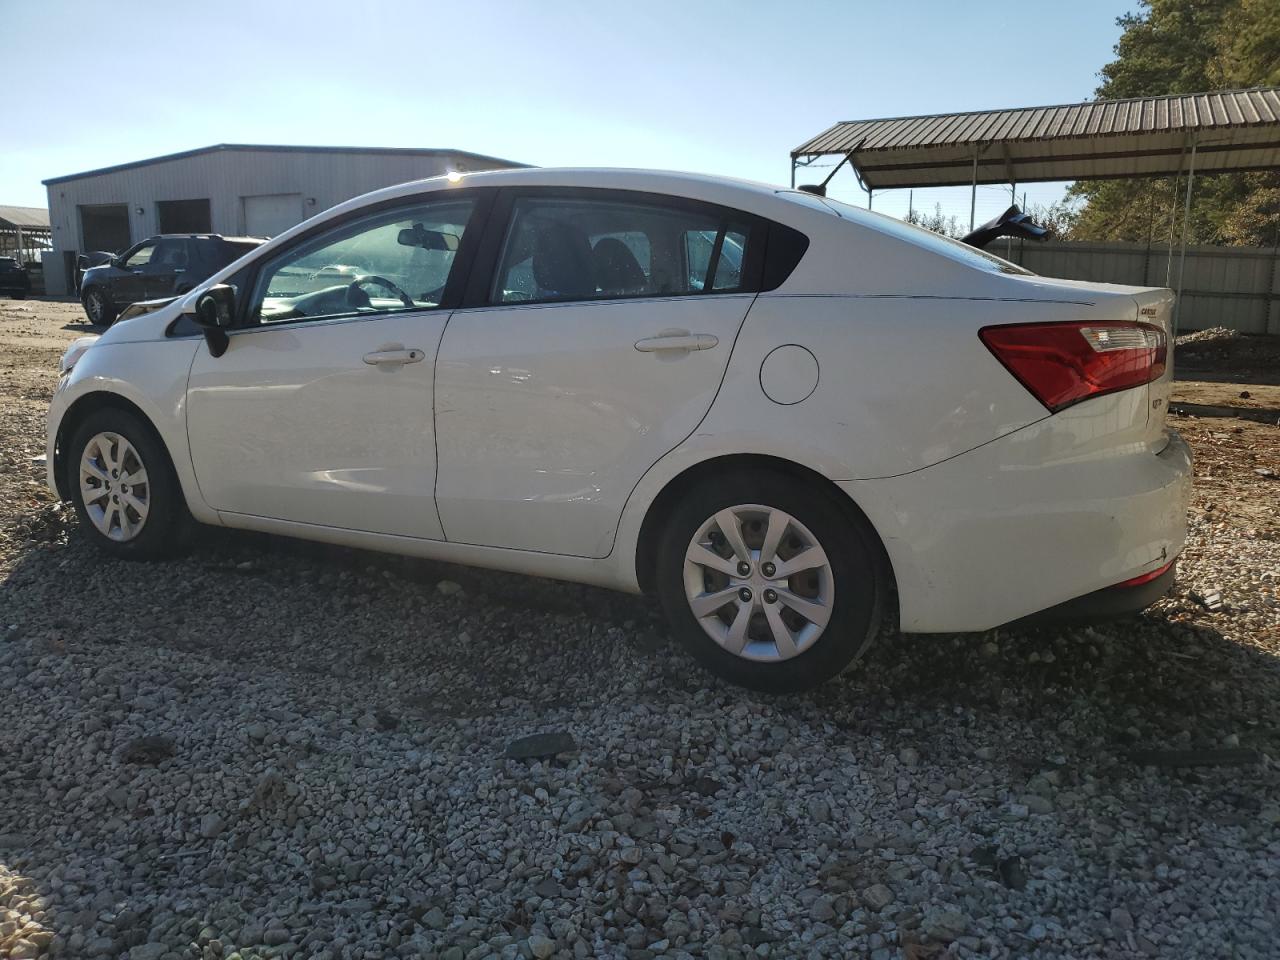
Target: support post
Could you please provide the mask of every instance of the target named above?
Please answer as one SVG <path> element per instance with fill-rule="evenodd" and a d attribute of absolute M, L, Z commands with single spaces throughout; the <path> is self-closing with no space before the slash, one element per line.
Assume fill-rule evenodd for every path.
<path fill-rule="evenodd" d="M 793 155 L 791 159 L 791 169 L 790 180 L 791 188 L 795 190 L 796 180 L 796 159 Z"/>
<path fill-rule="evenodd" d="M 1193 137 L 1191 147 L 1188 169 L 1188 177 L 1184 207 L 1184 216 L 1179 259 L 1179 273 L 1172 322 L 1172 335 L 1175 342 L 1178 332 L 1182 301 L 1184 268 L 1191 201 L 1194 181 L 1197 139 Z M 1175 344 L 1170 344 L 1171 350 Z"/>
<path fill-rule="evenodd" d="M 870 210 L 872 209 L 872 200 L 873 192 L 871 189 L 867 189 L 867 209 Z"/>
<path fill-rule="evenodd" d="M 974 228 L 974 223 L 976 204 L 976 191 L 978 171 L 979 150 L 975 147 L 972 172 L 971 197 L 971 203 L 969 227 L 971 233 Z"/>
<path fill-rule="evenodd" d="M 1016 206 L 1017 197 L 1016 196 L 1016 180 L 1011 180 L 1011 205 Z M 1012 261 L 1012 249 L 1013 239 L 1011 236 L 1007 238 L 1006 259 Z"/>
<path fill-rule="evenodd" d="M 1186 157 L 1187 146 L 1184 141 L 1177 174 L 1174 181 L 1171 206 L 1167 261 L 1166 266 L 1166 286 L 1172 286 L 1172 271 L 1173 245 L 1176 220 L 1176 205 L 1179 183 Z"/>

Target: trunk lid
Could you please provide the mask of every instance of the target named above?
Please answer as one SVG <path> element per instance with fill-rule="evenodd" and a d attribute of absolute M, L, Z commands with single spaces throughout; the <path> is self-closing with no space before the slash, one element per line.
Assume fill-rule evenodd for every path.
<path fill-rule="evenodd" d="M 1172 291 L 1166 288 L 1137 289 L 1133 294 L 1136 310 L 1135 320 L 1161 327 L 1167 340 L 1166 367 L 1161 377 L 1147 385 L 1148 395 L 1148 421 L 1146 435 L 1149 440 L 1159 440 L 1164 437 L 1167 412 L 1172 392 L 1175 348 L 1172 323 L 1175 297 Z"/>

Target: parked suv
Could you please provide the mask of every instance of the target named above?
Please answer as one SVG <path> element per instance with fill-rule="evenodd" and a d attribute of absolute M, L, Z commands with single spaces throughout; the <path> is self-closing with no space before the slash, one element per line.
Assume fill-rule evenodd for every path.
<path fill-rule="evenodd" d="M 110 326 L 124 307 L 139 301 L 170 297 L 187 292 L 222 268 L 263 243 L 264 239 L 213 235 L 162 235 L 149 238 L 103 264 L 88 269 L 84 274 L 80 288 L 82 302 L 89 320 L 95 325 Z"/>
<path fill-rule="evenodd" d="M 30 279 L 25 269 L 14 257 L 0 257 L 0 293 L 7 293 L 16 299 L 28 297 L 30 290 Z"/>

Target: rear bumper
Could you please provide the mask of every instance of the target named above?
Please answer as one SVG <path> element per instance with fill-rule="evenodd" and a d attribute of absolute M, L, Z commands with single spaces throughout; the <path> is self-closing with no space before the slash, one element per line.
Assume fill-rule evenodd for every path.
<path fill-rule="evenodd" d="M 1176 581 L 1176 563 L 1158 577 L 1140 585 L 1131 587 L 1119 586 L 1104 588 L 1059 604 L 1047 609 L 1012 622 L 1005 625 L 1011 627 L 1028 627 L 1096 623 L 1133 616 L 1157 601 L 1171 590 Z"/>
<path fill-rule="evenodd" d="M 864 512 L 883 540 L 897 582 L 901 629 L 907 632 L 959 632 L 987 630 L 1061 606 L 1060 615 L 1071 616 L 1071 607 L 1126 607 L 1116 613 L 1140 609 L 1167 589 L 1173 577 L 1154 580 L 1149 589 L 1113 596 L 1106 589 L 1163 566 L 1182 552 L 1191 482 L 1191 454 L 1185 443 L 1172 430 L 1163 449 L 1138 441 L 1120 446 L 1106 446 L 1108 398 L 1100 398 L 932 467 L 899 477 L 839 483 Z"/>

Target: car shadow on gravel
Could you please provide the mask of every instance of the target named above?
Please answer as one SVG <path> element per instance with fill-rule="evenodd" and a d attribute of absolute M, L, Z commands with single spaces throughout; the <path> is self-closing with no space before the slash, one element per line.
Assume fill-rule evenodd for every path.
<path fill-rule="evenodd" d="M 1178 592 L 1146 615 L 1102 625 L 949 635 L 908 635 L 886 632 L 847 675 L 806 695 L 770 697 L 734 689 L 703 672 L 671 639 L 653 601 L 598 588 L 244 532 L 202 528 L 185 557 L 155 566 L 103 560 L 76 537 L 66 510 L 46 509 L 50 516 L 30 526 L 36 539 L 3 585 L 43 599 L 36 605 L 23 604 L 13 626 L 58 640 L 81 634 L 89 642 L 121 643 L 129 634 L 93 635 L 83 593 L 106 583 L 123 585 L 149 613 L 136 622 L 132 638 L 266 665 L 337 683 L 370 681 L 395 668 L 409 692 L 382 707 L 430 716 L 483 715 L 509 698 L 547 702 L 548 685 L 560 692 L 547 705 L 594 704 L 632 696 L 681 698 L 703 689 L 872 733 L 882 712 L 894 715 L 905 705 L 936 719 L 962 710 L 1018 722 L 1029 739 L 1040 729 L 1073 728 L 1089 750 L 1241 748 L 1280 757 L 1280 662 L 1262 650 L 1230 639 L 1212 621 L 1226 622 L 1230 611 L 1208 616 Z M 316 626 L 345 639 L 318 652 L 309 639 Z M 296 602 L 303 612 L 287 637 L 279 618 Z"/>

